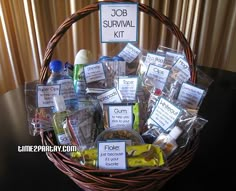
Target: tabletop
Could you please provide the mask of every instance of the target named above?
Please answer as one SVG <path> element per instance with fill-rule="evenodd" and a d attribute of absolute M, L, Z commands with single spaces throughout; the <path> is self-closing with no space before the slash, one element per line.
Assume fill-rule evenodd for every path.
<path fill-rule="evenodd" d="M 204 68 L 200 68 L 214 80 L 208 90 L 208 92 L 201 106 L 199 113 L 201 116 L 208 120 L 208 122 L 200 133 L 200 145 L 192 161 L 185 169 L 170 180 L 167 183 L 161 190 L 163 191 L 186 190 L 206 190 L 213 189 L 214 185 L 225 190 L 236 190 L 236 184 L 234 178 L 235 166 L 233 158 L 233 154 L 235 149 L 235 134 L 233 134 L 235 123 L 236 93 L 236 73 L 216 69 Z M 71 191 L 80 190 L 71 179 L 60 171 L 49 161 L 44 152 L 18 152 L 18 146 L 31 145 L 41 145 L 40 137 L 30 135 L 27 125 L 24 97 L 24 87 L 19 87 L 0 96 L 0 135 L 1 139 L 0 144 L 0 186 L 1 190 L 8 191 L 17 189 L 26 191 L 51 190 L 63 191 L 66 190 Z"/>

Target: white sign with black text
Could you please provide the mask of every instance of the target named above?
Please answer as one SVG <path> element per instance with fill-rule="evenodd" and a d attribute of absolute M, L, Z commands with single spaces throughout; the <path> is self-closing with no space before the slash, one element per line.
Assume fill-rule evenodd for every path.
<path fill-rule="evenodd" d="M 113 142 L 100 142 L 98 145 L 98 167 L 101 169 L 125 169 L 127 168 L 126 159 L 126 145 L 125 141 L 119 141 L 115 142 L 111 141 Z"/>
<path fill-rule="evenodd" d="M 100 31 L 101 41 L 102 43 L 113 42 L 136 42 L 137 40 L 138 34 L 138 7 L 137 3 L 101 3 L 100 6 Z"/>

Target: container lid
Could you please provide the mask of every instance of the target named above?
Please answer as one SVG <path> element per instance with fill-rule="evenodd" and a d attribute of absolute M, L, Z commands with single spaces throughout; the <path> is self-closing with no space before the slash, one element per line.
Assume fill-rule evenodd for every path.
<path fill-rule="evenodd" d="M 176 140 L 180 135 L 182 133 L 182 129 L 180 127 L 176 126 L 170 131 L 169 136 L 170 136 L 174 139 Z"/>
<path fill-rule="evenodd" d="M 55 95 L 57 96 L 53 96 L 54 106 L 55 106 L 56 112 L 61 112 L 66 111 L 66 106 L 64 101 L 64 97 L 61 95 Z"/>
<path fill-rule="evenodd" d="M 63 69 L 63 63 L 59 60 L 52 60 L 49 65 L 49 69 L 54 72 L 61 72 Z"/>
<path fill-rule="evenodd" d="M 92 58 L 92 54 L 91 51 L 84 49 L 82 49 L 78 51 L 75 57 L 74 64 L 74 65 L 77 64 L 86 64 L 90 62 L 91 62 Z"/>

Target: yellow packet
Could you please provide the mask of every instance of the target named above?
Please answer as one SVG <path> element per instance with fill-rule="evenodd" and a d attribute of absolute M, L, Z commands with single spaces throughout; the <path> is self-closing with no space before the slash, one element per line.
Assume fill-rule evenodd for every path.
<path fill-rule="evenodd" d="M 146 144 L 142 145 L 128 146 L 126 148 L 127 163 L 128 167 L 156 167 L 163 166 L 165 163 L 163 152 L 160 148 L 160 147 L 150 144 Z M 98 150 L 95 148 L 91 149 L 90 149 L 82 151 L 73 152 L 71 153 L 71 157 L 75 159 L 81 159 L 81 161 L 84 165 L 95 166 L 96 166 L 97 162 L 98 154 Z"/>

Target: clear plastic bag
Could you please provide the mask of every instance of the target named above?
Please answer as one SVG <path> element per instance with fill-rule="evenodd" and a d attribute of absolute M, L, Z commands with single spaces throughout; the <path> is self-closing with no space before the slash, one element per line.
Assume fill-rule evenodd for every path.
<path fill-rule="evenodd" d="M 39 135 L 40 131 L 51 131 L 52 129 L 52 117 L 53 115 L 51 107 L 38 107 L 37 96 L 37 86 L 41 84 L 37 81 L 32 81 L 34 82 L 29 82 L 25 83 L 24 91 L 25 95 L 25 106 L 27 114 L 27 119 L 29 131 L 30 135 L 35 136 Z"/>

